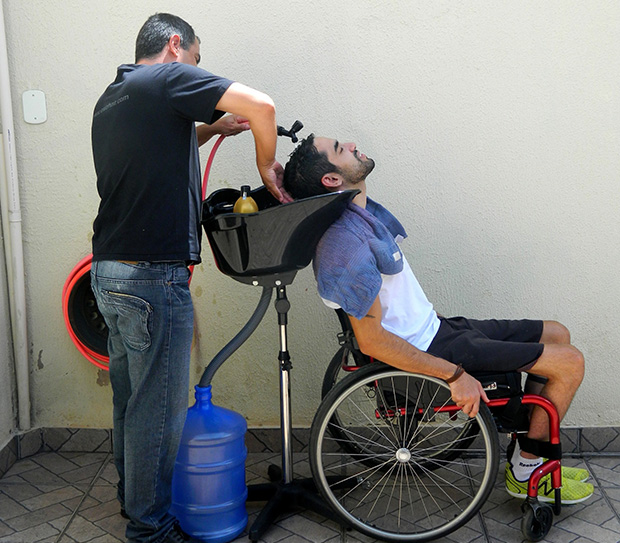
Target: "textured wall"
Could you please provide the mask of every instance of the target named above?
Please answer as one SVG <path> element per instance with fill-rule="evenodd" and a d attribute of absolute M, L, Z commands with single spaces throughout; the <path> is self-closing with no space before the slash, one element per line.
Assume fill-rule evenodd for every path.
<path fill-rule="evenodd" d="M 111 422 L 111 392 L 106 374 L 83 360 L 70 341 L 62 323 L 60 294 L 69 271 L 90 249 L 91 224 L 97 205 L 89 138 L 92 105 L 114 76 L 117 64 L 132 61 L 135 36 L 144 19 L 153 12 L 171 10 L 190 21 L 202 40 L 202 67 L 268 92 L 276 102 L 280 125 L 301 118 L 309 131 L 357 143 L 378 164 L 369 181 L 370 194 L 392 208 L 410 231 L 404 250 L 429 296 L 442 313 L 484 317 L 538 317 L 562 320 L 572 330 L 574 342 L 584 351 L 588 364 L 587 378 L 567 417 L 567 426 L 620 425 L 617 391 L 620 383 L 614 346 L 620 343 L 620 332 L 615 322 L 620 288 L 619 203 L 620 4 L 613 1 L 435 2 L 307 1 L 165 2 L 158 0 L 88 2 L 73 0 L 3 0 L 9 44 L 23 210 L 31 349 L 34 425 L 108 427 Z M 291 288 L 290 345 L 293 357 L 293 416 L 295 424 L 309 424 L 318 400 L 318 382 L 335 348 L 335 316 L 319 303 L 310 271 L 304 270 Z M 271 310 L 257 332 L 214 379 L 215 400 L 242 412 L 253 426 L 278 424 L 276 314 Z M 197 381 L 203 365 L 238 331 L 258 300 L 259 292 L 219 275 L 205 246 L 205 263 L 197 268 L 193 284 L 198 326 L 192 381 Z M 224 143 L 214 166 L 210 189 L 260 183 L 254 169 L 252 138 L 247 134 Z M 43 125 L 27 125 L 22 120 L 21 93 L 30 88 L 46 92 L 49 119 Z M 284 162 L 293 145 L 282 141 L 277 155 Z"/>

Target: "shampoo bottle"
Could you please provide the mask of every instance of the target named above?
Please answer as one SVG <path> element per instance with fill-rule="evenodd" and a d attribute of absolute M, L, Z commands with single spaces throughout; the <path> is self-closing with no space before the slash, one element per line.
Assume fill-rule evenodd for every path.
<path fill-rule="evenodd" d="M 258 206 L 253 198 L 249 194 L 250 190 L 250 186 L 244 184 L 241 188 L 241 194 L 239 198 L 235 203 L 233 209 L 233 213 L 253 213 L 258 211 Z"/>

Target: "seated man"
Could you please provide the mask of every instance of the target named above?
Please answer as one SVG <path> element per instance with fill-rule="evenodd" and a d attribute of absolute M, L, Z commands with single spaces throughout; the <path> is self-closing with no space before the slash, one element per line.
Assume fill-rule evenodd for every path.
<path fill-rule="evenodd" d="M 350 189 L 360 190 L 343 214 L 328 230 L 319 243 L 313 264 L 320 295 L 329 307 L 342 309 L 348 314 L 360 348 L 366 354 L 398 368 L 443 379 L 449 384 L 453 400 L 471 418 L 477 414 L 481 400 L 489 401 L 481 385 L 470 373 L 478 371 L 510 371 L 527 372 L 547 379 L 541 394 L 553 402 L 561 419 L 565 414 L 584 376 L 584 360 L 581 352 L 570 344 L 570 332 L 559 322 L 526 320 L 509 321 L 444 318 L 437 314 L 427 299 L 397 243 L 407 235 L 393 214 L 366 196 L 366 179 L 374 167 L 374 161 L 358 151 L 355 144 L 310 135 L 296 148 L 285 168 L 284 187 L 295 198 L 303 198 L 328 192 Z M 528 477 L 544 459 L 520 449 L 518 443 L 506 466 L 506 489 L 512 496 L 526 498 Z M 585 482 L 589 476 L 587 470 L 563 467 L 561 497 L 564 504 L 582 502 L 592 495 L 594 486 Z M 548 416 L 537 406 L 531 413 L 528 439 L 548 441 Z M 540 501 L 554 501 L 551 485 L 541 484 L 538 489 Z"/>

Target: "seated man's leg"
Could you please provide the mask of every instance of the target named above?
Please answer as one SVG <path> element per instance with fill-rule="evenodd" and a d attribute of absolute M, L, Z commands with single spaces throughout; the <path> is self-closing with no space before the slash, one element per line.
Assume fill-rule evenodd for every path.
<path fill-rule="evenodd" d="M 565 415 L 575 394 L 583 379 L 585 366 L 582 353 L 576 348 L 569 344 L 559 344 L 549 343 L 544 346 L 542 354 L 529 371 L 537 375 L 544 377 L 548 380 L 540 393 L 554 404 L 561 420 Z M 533 411 L 530 423 L 530 430 L 528 436 L 533 439 L 548 440 L 549 426 L 548 417 L 542 409 L 537 407 Z"/>
<path fill-rule="evenodd" d="M 571 344 L 571 338 L 569 330 L 562 324 L 556 321 L 543 321 L 543 329 L 540 340 L 540 343 L 547 344 Z"/>
<path fill-rule="evenodd" d="M 546 382 L 541 390 L 536 390 L 554 403 L 561 418 L 565 415 L 576 391 L 583 378 L 584 362 L 582 354 L 570 344 L 570 334 L 564 326 L 554 321 L 501 321 L 493 320 L 481 321 L 461 318 L 443 319 L 440 329 L 427 352 L 460 364 L 469 372 L 494 371 L 525 371 L 543 378 Z M 534 469 L 544 461 L 541 457 L 521 452 L 517 446 L 506 467 L 506 486 L 511 495 L 525 498 L 527 492 L 527 480 Z M 578 473 L 573 479 L 567 476 L 567 470 L 563 467 L 562 503 L 576 503 L 588 498 L 593 492 L 593 486 L 580 481 L 584 474 Z M 549 426 L 548 418 L 543 409 L 537 408 L 532 413 L 528 438 L 548 440 Z M 540 485 L 539 498 L 548 501 L 553 499 L 541 494 L 547 487 L 552 497 L 551 485 Z"/>
<path fill-rule="evenodd" d="M 539 342 L 545 344 L 570 344 L 570 331 L 563 325 L 556 321 L 543 321 L 543 330 Z M 530 371 L 525 384 L 524 391 L 527 394 L 534 394 L 539 395 L 547 381 L 545 377 L 539 376 Z"/>
<path fill-rule="evenodd" d="M 554 321 L 545 321 L 540 341 L 544 346 L 542 354 L 527 372 L 546 379 L 546 383 L 538 385 L 538 390 L 530 388 L 527 392 L 538 394 L 550 400 L 556 408 L 560 419 L 564 417 L 577 390 L 583 380 L 585 364 L 582 353 L 570 344 L 570 334 L 564 326 Z M 530 474 L 543 461 L 537 455 L 523 451 L 517 446 L 506 465 L 506 488 L 511 495 L 524 498 L 528 490 L 526 484 Z M 562 468 L 563 479 L 562 503 L 566 504 L 583 502 L 593 494 L 593 486 L 584 482 L 589 476 L 586 470 L 571 468 Z M 529 438 L 545 441 L 549 438 L 549 418 L 542 408 L 534 407 L 530 419 Z M 552 487 L 543 483 L 548 476 L 542 480 L 539 489 L 539 499 L 546 501 L 553 501 Z"/>
<path fill-rule="evenodd" d="M 583 356 L 575 347 L 570 344 L 570 332 L 565 326 L 556 321 L 544 321 L 540 341 L 545 346 L 541 355 L 535 363 L 526 372 L 540 378 L 535 380 L 528 378 L 526 385 L 526 392 L 541 395 L 548 398 L 555 405 L 561 420 L 563 418 L 583 378 L 584 372 L 584 361 Z M 548 418 L 542 409 L 537 408 L 532 418 L 533 422 L 530 426 L 529 438 L 536 439 L 548 440 Z M 551 397 L 549 397 L 549 379 L 551 379 Z"/>

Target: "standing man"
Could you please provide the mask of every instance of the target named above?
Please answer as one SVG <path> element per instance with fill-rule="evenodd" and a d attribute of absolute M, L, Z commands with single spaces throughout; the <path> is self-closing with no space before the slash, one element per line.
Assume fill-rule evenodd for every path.
<path fill-rule="evenodd" d="M 190 25 L 175 15 L 159 13 L 150 17 L 137 34 L 135 64 L 120 65 L 115 79 L 95 105 L 92 128 L 92 143 L 100 205 L 94 228 L 91 282 L 99 308 L 109 328 L 108 346 L 114 410 L 114 457 L 119 476 L 118 497 L 123 515 L 129 519 L 126 534 L 130 543 L 178 543 L 192 541 L 170 513 L 172 473 L 187 410 L 190 352 L 193 329 L 193 307 L 188 285 L 188 265 L 200 262 L 200 215 L 201 193 L 198 146 L 216 134 L 233 135 L 250 128 L 255 140 L 257 168 L 265 185 L 280 202 L 290 200 L 280 189 L 283 171 L 275 156 L 277 138 L 274 102 L 265 94 L 196 67 L 200 61 L 200 42 Z M 234 115 L 220 118 L 226 110 Z"/>

